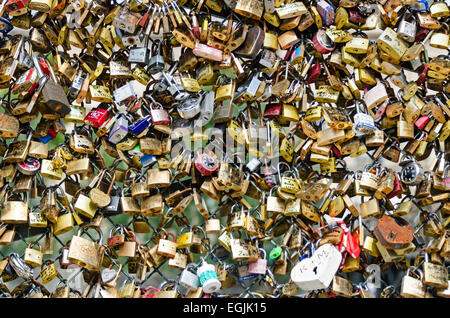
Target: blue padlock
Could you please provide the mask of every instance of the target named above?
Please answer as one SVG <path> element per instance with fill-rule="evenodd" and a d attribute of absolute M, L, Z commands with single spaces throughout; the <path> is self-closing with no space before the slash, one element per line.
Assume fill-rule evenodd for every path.
<path fill-rule="evenodd" d="M 156 157 L 153 155 L 147 154 L 141 157 L 140 158 L 141 163 L 143 167 L 145 167 L 149 166 L 157 161 Z"/>
<path fill-rule="evenodd" d="M 147 116 L 143 118 L 136 123 L 129 126 L 129 131 L 130 129 L 133 133 L 136 136 L 143 132 L 150 124 L 149 120 L 150 116 Z"/>
<path fill-rule="evenodd" d="M 46 144 L 52 140 L 53 138 L 51 134 L 47 134 L 46 136 L 38 138 L 38 141 L 43 143 Z"/>
<path fill-rule="evenodd" d="M 13 26 L 9 20 L 3 17 L 0 17 L 0 32 L 4 34 L 8 34 L 13 28 Z"/>

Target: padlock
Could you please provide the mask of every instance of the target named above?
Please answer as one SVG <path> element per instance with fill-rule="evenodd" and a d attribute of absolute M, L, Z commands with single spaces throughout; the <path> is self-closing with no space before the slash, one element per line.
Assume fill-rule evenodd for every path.
<path fill-rule="evenodd" d="M 204 292 L 207 293 L 211 293 L 216 291 L 220 289 L 222 285 L 220 281 L 218 279 L 217 273 L 215 269 L 215 266 L 207 263 L 203 260 L 201 265 L 197 270 L 197 275 Z"/>
<path fill-rule="evenodd" d="M 88 227 L 86 226 L 80 226 L 76 236 L 72 237 L 69 249 L 68 259 L 71 263 L 76 264 L 84 268 L 95 271 L 99 270 L 101 265 L 104 251 L 104 246 L 100 245 L 102 241 L 102 232 L 98 228 L 94 227 L 94 229 L 98 232 L 99 236 L 97 243 L 83 238 L 81 236 Z"/>
<path fill-rule="evenodd" d="M 304 290 L 309 290 L 327 288 L 333 280 L 334 275 L 337 270 L 342 257 L 340 254 L 336 253 L 337 249 L 330 244 L 324 244 L 317 249 L 311 257 L 302 260 L 292 269 L 291 274 L 292 281 L 300 288 Z M 330 251 L 323 257 L 319 257 L 321 251 Z"/>
<path fill-rule="evenodd" d="M 127 257 L 132 258 L 136 256 L 137 245 L 135 232 L 129 231 L 125 228 L 125 240 L 120 245 L 118 251 L 118 256 L 121 257 Z"/>
<path fill-rule="evenodd" d="M 430 46 L 437 48 L 446 49 L 448 48 L 449 42 L 449 28 L 447 24 L 443 23 L 439 29 L 434 32 L 430 39 Z"/>
<path fill-rule="evenodd" d="M 413 267 L 409 267 L 405 275 L 402 280 L 401 291 L 401 295 L 406 298 L 425 298 L 425 287 L 422 282 L 423 278 L 423 272 L 419 269 Z M 416 278 L 409 276 L 412 270 L 418 273 L 420 277 Z"/>
<path fill-rule="evenodd" d="M 266 273 L 267 268 L 267 264 L 266 253 L 264 249 L 259 249 L 260 252 L 262 252 L 262 258 L 257 258 L 259 259 L 253 262 L 249 262 L 248 267 L 248 273 L 252 274 L 263 275 Z"/>
<path fill-rule="evenodd" d="M 165 256 L 171 258 L 175 257 L 177 244 L 176 243 L 176 239 L 174 235 L 172 233 L 168 232 L 162 228 L 158 228 L 164 232 L 162 237 L 159 241 L 158 243 L 157 254 Z M 173 239 L 172 241 L 168 239 L 169 237 L 170 235 Z"/>
<path fill-rule="evenodd" d="M 399 24 L 397 32 L 398 36 L 404 40 L 408 42 L 412 42 L 415 40 L 416 36 L 417 23 L 414 17 L 412 11 L 410 14 L 406 15 L 405 14 Z"/>
<path fill-rule="evenodd" d="M 196 273 L 194 273 L 192 269 L 193 269 L 194 264 L 188 264 L 185 269 L 181 272 L 179 279 L 179 284 L 184 287 L 192 291 L 196 290 L 199 286 L 200 282 L 199 278 Z"/>
<path fill-rule="evenodd" d="M 37 242 L 30 242 L 27 247 L 25 251 L 24 260 L 24 262 L 34 267 L 38 267 L 42 265 L 43 261 L 43 257 L 41 245 Z M 38 246 L 39 250 L 32 249 L 31 247 L 35 245 L 36 245 Z"/>

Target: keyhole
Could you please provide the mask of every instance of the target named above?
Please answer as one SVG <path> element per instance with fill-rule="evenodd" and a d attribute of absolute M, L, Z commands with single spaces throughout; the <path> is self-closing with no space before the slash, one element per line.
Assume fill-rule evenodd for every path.
<path fill-rule="evenodd" d="M 391 239 L 393 239 L 394 240 L 397 234 L 396 232 L 391 231 L 389 235 Z"/>

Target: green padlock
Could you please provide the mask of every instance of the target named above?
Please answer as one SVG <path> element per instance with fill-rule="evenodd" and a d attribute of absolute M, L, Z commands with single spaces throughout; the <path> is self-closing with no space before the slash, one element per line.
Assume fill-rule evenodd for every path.
<path fill-rule="evenodd" d="M 274 248 L 270 251 L 269 257 L 269 261 L 272 262 L 273 262 L 281 256 L 283 251 L 281 246 L 278 246 Z"/>

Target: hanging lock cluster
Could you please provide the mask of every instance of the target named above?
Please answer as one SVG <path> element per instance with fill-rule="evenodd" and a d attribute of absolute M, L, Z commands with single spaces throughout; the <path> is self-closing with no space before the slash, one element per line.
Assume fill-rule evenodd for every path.
<path fill-rule="evenodd" d="M 0 254 L 1 297 L 190 298 L 234 296 L 257 297 L 348 297 L 363 298 L 390 297 L 450 297 L 448 270 L 450 247 L 448 229 L 450 222 L 450 113 L 449 2 L 432 0 L 134 0 L 115 2 L 99 0 L 3 0 L 0 7 L 0 75 L 1 101 L 0 124 Z M 179 270 L 175 280 L 164 277 L 160 285 L 151 287 L 147 281 L 165 265 Z M 83 290 L 64 277 L 70 268 L 81 268 Z M 401 284 L 390 282 L 390 271 L 402 276 Z M 60 281 L 53 292 L 45 286 L 56 278 Z M 17 241 L 27 242 L 25 250 L 17 250 Z M 18 285 L 10 286 L 16 278 L 22 278 Z"/>

